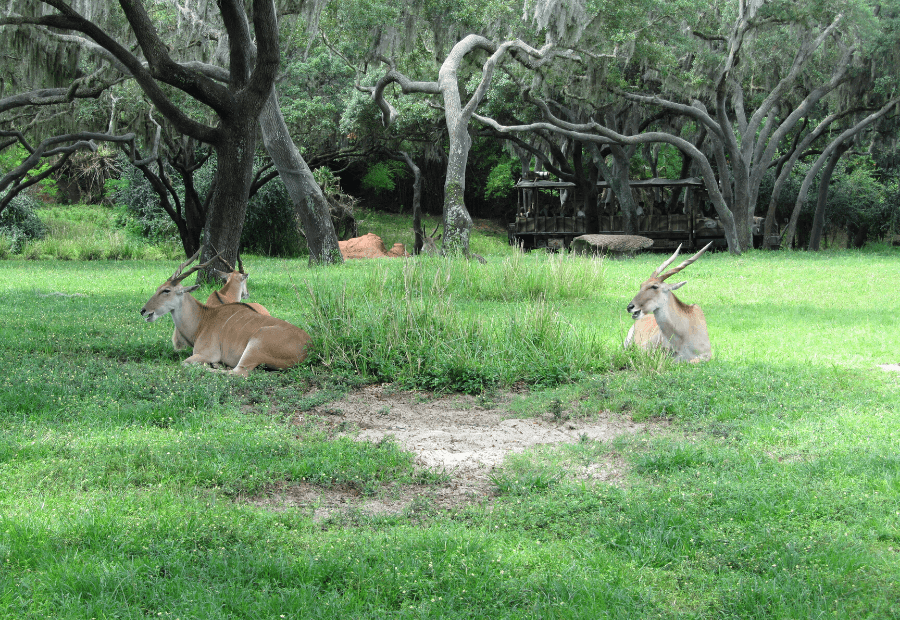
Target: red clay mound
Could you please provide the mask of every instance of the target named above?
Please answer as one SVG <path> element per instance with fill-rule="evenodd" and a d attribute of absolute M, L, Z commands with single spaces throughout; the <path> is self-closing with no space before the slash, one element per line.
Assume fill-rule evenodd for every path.
<path fill-rule="evenodd" d="M 394 244 L 391 250 L 387 250 L 381 238 L 373 233 L 368 233 L 366 235 L 344 241 L 339 241 L 339 246 L 345 260 L 350 259 L 394 257 L 402 257 L 409 256 L 403 244 L 399 243 Z"/>

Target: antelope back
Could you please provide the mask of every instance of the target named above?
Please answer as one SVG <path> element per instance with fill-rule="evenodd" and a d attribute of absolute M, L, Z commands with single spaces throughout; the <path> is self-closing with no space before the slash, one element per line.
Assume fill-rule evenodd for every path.
<path fill-rule="evenodd" d="M 310 338 L 305 331 L 285 321 L 253 311 L 247 304 L 238 303 L 207 308 L 196 335 L 193 358 L 208 363 L 221 363 L 236 369 L 240 366 L 251 369 L 260 363 L 280 369 L 296 364 L 305 359 Z"/>

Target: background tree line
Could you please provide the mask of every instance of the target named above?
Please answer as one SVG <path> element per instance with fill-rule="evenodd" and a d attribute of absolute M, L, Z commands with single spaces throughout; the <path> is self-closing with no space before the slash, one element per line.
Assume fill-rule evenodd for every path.
<path fill-rule="evenodd" d="M 509 220 L 515 212 L 512 184 L 528 170 L 545 170 L 580 187 L 586 215 L 596 223 L 602 207 L 595 183 L 607 180 L 621 207 L 626 230 L 636 231 L 638 208 L 627 183 L 652 176 L 703 178 L 711 211 L 723 224 L 731 252 L 749 249 L 752 217 L 764 217 L 768 237 L 814 250 L 839 237 L 856 244 L 894 232 L 897 226 L 897 2 L 753 0 L 606 3 L 553 0 L 484 3 L 359 0 L 336 2 L 189 0 L 179 3 L 125 0 L 113 5 L 95 0 L 12 1 L 0 14 L 4 42 L 0 66 L 0 217 L 11 219 L 13 200 L 33 184 L 56 177 L 62 189 L 105 174 L 120 179 L 120 195 L 149 235 L 173 226 L 186 252 L 222 253 L 233 262 L 242 241 L 253 251 L 296 254 L 305 246 L 313 262 L 340 262 L 336 239 L 345 233 L 338 196 L 351 194 L 380 209 L 443 213 L 445 249 L 467 253 L 471 215 Z M 412 192 L 416 177 L 423 191 Z"/>

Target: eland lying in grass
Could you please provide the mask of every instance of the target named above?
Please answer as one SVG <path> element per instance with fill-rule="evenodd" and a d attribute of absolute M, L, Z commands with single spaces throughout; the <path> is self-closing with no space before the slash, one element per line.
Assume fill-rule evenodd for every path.
<path fill-rule="evenodd" d="M 712 241 L 695 255 L 678 266 L 660 275 L 677 257 L 681 246 L 642 284 L 638 293 L 626 308 L 635 321 L 625 341 L 626 348 L 634 343 L 645 349 L 662 348 L 669 349 L 676 360 L 693 362 L 708 361 L 712 355 L 705 317 L 699 305 L 686 305 L 674 295 L 673 291 L 683 286 L 685 281 L 675 284 L 669 284 L 664 281 L 694 262 L 711 246 Z"/>
<path fill-rule="evenodd" d="M 257 366 L 265 365 L 279 370 L 298 364 L 306 358 L 310 337 L 305 331 L 283 320 L 261 314 L 248 304 L 232 303 L 211 307 L 198 301 L 189 294 L 200 286 L 182 287 L 181 282 L 194 272 L 209 265 L 215 259 L 196 266 L 185 273 L 181 272 L 193 259 L 181 264 L 172 276 L 161 285 L 140 311 L 147 322 L 153 322 L 171 312 L 178 337 L 193 348 L 193 354 L 184 360 L 184 364 L 222 364 L 232 368 L 231 373 L 244 376 Z"/>
<path fill-rule="evenodd" d="M 244 272 L 240 258 L 238 255 L 238 270 L 234 270 L 232 266 L 218 255 L 197 269 L 210 264 L 217 258 L 227 266 L 230 272 L 224 272 L 214 269 L 210 270 L 220 279 L 224 279 L 225 283 L 222 288 L 211 293 L 206 302 L 206 306 L 213 307 L 231 303 L 238 303 L 249 297 L 249 293 L 247 285 L 248 274 Z M 191 345 L 180 337 L 178 329 L 174 328 L 172 339 L 173 346 L 176 351 L 182 350 Z M 269 316 L 270 314 L 260 303 L 246 303 L 261 315 Z M 189 259 L 178 268 L 182 269 L 198 258 L 200 251 L 199 251 Z"/>

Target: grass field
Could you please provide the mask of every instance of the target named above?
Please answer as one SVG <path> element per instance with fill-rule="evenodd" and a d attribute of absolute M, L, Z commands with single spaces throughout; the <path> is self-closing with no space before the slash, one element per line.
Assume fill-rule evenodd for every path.
<path fill-rule="evenodd" d="M 308 268 L 305 261 L 244 257 L 253 301 L 310 331 L 317 343 L 308 364 L 282 373 L 258 372 L 245 381 L 184 366 L 170 344 L 171 320 L 144 324 L 137 310 L 177 265 L 177 260 L 11 260 L 2 261 L 0 318 L 0 617 L 5 618 L 894 618 L 900 617 L 900 373 L 883 371 L 878 364 L 900 363 L 900 325 L 896 315 L 899 250 L 879 246 L 862 252 L 712 254 L 685 270 L 681 299 L 703 304 L 715 357 L 704 365 L 682 365 L 620 348 L 630 321 L 624 307 L 663 256 L 610 261 L 511 252 L 498 236 L 478 235 L 477 246 L 487 265 L 439 259 L 361 261 L 335 268 Z M 511 459 L 493 475 L 498 487 L 493 499 L 446 512 L 422 502 L 405 514 L 372 516 L 350 511 L 318 522 L 299 510 L 273 510 L 250 500 L 277 484 L 347 485 L 373 495 L 394 484 L 443 485 L 445 474 L 416 468 L 413 456 L 389 441 L 371 445 L 331 434 L 313 420 L 298 427 L 289 418 L 370 381 L 393 382 L 399 387 L 489 394 L 530 386 L 510 403 L 510 415 L 529 417 L 560 408 L 569 416 L 591 416 L 607 410 L 641 421 L 669 420 L 663 431 L 618 440 L 541 448 Z M 584 481 L 563 474 L 608 459 L 612 453 L 626 465 L 617 484 Z"/>

